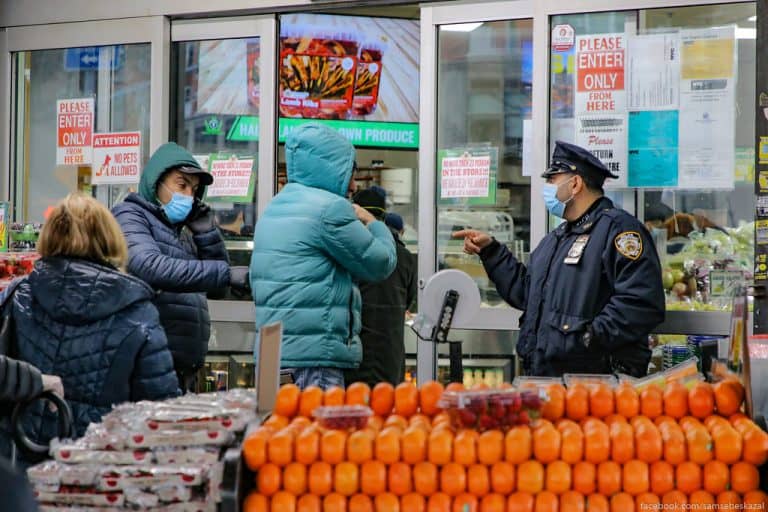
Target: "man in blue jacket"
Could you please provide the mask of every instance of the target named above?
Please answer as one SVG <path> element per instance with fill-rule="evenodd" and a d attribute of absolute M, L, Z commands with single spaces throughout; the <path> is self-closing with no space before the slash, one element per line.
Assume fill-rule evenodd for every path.
<path fill-rule="evenodd" d="M 464 252 L 479 255 L 487 273 L 500 295 L 512 306 L 523 311 L 517 350 L 527 375 L 559 376 L 564 373 L 610 373 L 615 371 L 638 376 L 646 374 L 650 356 L 648 334 L 664 319 L 665 303 L 659 260 L 652 239 L 642 223 L 632 215 L 616 207 L 603 194 L 602 185 L 607 177 L 616 178 L 605 165 L 588 151 L 572 144 L 557 141 L 550 168 L 541 176 L 547 180 L 543 190 L 544 200 L 549 212 L 566 221 L 546 236 L 531 254 L 529 266 L 521 264 L 507 248 L 486 234 L 469 229 L 453 233 L 454 238 L 464 238 Z"/>
<path fill-rule="evenodd" d="M 154 302 L 158 310 L 182 389 L 193 390 L 195 373 L 203 365 L 210 336 L 210 322 L 206 293 L 222 294 L 228 286 L 247 288 L 247 267 L 231 267 L 221 234 L 216 225 L 213 211 L 201 201 L 206 187 L 213 183 L 213 176 L 202 168 L 188 151 L 174 143 L 165 143 L 153 154 L 142 173 L 138 193 L 130 193 L 124 201 L 113 208 L 113 213 L 120 225 L 127 241 L 129 254 L 128 271 L 146 282 L 158 293 Z"/>
<path fill-rule="evenodd" d="M 315 385 L 325 388 L 334 385 L 344 385 L 344 369 L 357 368 L 362 356 L 360 333 L 361 297 L 354 280 L 374 282 L 386 279 L 393 271 L 397 261 L 394 241 L 388 227 L 364 209 L 349 202 L 346 197 L 351 188 L 355 153 L 354 147 L 336 131 L 310 122 L 288 135 L 285 146 L 288 183 L 272 200 L 256 224 L 250 272 L 251 286 L 256 307 L 256 328 L 279 321 L 284 325 L 280 367 L 292 369 L 295 382 L 301 387 Z"/>

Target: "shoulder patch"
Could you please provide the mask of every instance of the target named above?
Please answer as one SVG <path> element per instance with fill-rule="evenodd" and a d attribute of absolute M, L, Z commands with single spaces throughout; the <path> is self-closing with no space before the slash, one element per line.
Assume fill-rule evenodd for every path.
<path fill-rule="evenodd" d="M 624 256 L 632 260 L 637 260 L 643 253 L 643 247 L 642 238 L 638 232 L 632 231 L 626 231 L 617 235 L 614 240 L 614 244 L 617 250 Z"/>

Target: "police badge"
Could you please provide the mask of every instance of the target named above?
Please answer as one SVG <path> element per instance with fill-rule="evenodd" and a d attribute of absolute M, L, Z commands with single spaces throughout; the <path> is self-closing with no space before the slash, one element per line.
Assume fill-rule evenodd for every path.
<path fill-rule="evenodd" d="M 636 260 L 643 254 L 643 248 L 642 239 L 639 233 L 632 231 L 626 231 L 628 232 L 623 232 L 616 236 L 614 243 L 617 250 L 624 256 L 632 260 Z"/>

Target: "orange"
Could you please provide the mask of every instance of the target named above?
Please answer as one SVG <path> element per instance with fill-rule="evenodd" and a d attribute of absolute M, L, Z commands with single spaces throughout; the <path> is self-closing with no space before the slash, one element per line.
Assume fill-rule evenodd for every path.
<path fill-rule="evenodd" d="M 274 409 L 274 413 L 290 418 L 296 415 L 298 411 L 301 392 L 300 388 L 293 384 L 284 384 L 279 389 L 276 398 Z"/>
<path fill-rule="evenodd" d="M 672 381 L 666 385 L 663 395 L 664 405 L 664 414 L 678 420 L 688 414 L 688 391 L 682 384 L 677 381 Z"/>
<path fill-rule="evenodd" d="M 420 413 L 418 413 L 411 416 L 408 421 L 408 427 L 418 427 L 423 428 L 426 430 L 431 430 L 432 426 L 430 417 Z"/>
<path fill-rule="evenodd" d="M 246 438 L 243 443 L 243 457 L 249 469 L 256 471 L 262 465 L 267 462 L 267 447 L 268 441 L 272 434 L 271 430 L 260 427 Z"/>
<path fill-rule="evenodd" d="M 634 458 L 635 449 L 634 444 L 634 432 L 630 424 L 615 423 L 610 429 L 612 460 L 619 463 L 624 463 Z"/>
<path fill-rule="evenodd" d="M 703 419 L 709 416 L 713 413 L 715 405 L 715 399 L 713 390 L 711 385 L 705 382 L 699 382 L 688 392 L 688 407 L 691 414 L 695 417 Z"/>
<path fill-rule="evenodd" d="M 566 416 L 571 419 L 577 421 L 581 420 L 589 415 L 589 392 L 587 388 L 581 384 L 575 384 L 567 389 L 566 394 Z"/>
<path fill-rule="evenodd" d="M 452 459 L 452 455 L 453 435 L 451 431 L 447 430 L 436 431 L 432 430 L 428 439 L 428 460 L 433 463 L 439 465 L 448 464 Z"/>
<path fill-rule="evenodd" d="M 693 462 L 685 461 L 676 467 L 675 488 L 687 494 L 689 494 L 697 490 L 701 489 L 702 481 L 701 467 Z"/>
<path fill-rule="evenodd" d="M 532 450 L 532 434 L 529 426 L 515 426 L 506 433 L 505 440 L 505 460 L 513 464 L 519 464 L 531 458 Z"/>
<path fill-rule="evenodd" d="M 664 447 L 664 460 L 673 465 L 679 464 L 687 459 L 687 444 L 683 433 L 677 423 L 671 421 L 660 424 L 658 428 L 662 436 Z"/>
<path fill-rule="evenodd" d="M 440 490 L 444 493 L 452 497 L 454 497 L 466 491 L 466 473 L 464 467 L 454 463 L 449 463 L 442 468 L 440 472 Z"/>
<path fill-rule="evenodd" d="M 400 461 L 401 437 L 400 431 L 395 428 L 388 427 L 380 431 L 375 441 L 375 458 L 380 461 L 388 464 Z"/>
<path fill-rule="evenodd" d="M 321 439 L 320 450 L 321 460 L 330 464 L 337 464 L 345 460 L 345 456 L 347 436 L 346 432 L 338 430 L 329 430 L 324 432 Z"/>
<path fill-rule="evenodd" d="M 363 431 L 353 431 L 347 438 L 346 451 L 347 459 L 351 462 L 360 464 L 373 459 L 373 447 L 374 441 L 371 436 L 371 435 Z"/>
<path fill-rule="evenodd" d="M 401 382 L 395 389 L 394 403 L 395 413 L 406 418 L 417 413 L 419 402 L 419 394 L 418 390 L 414 384 L 406 382 Z"/>
<path fill-rule="evenodd" d="M 743 462 L 739 462 L 731 466 L 730 482 L 731 482 L 731 489 L 741 494 L 758 489 L 759 485 L 759 473 L 755 466 L 751 464 Z"/>
<path fill-rule="evenodd" d="M 649 464 L 662 459 L 663 455 L 663 440 L 659 429 L 649 421 L 646 423 L 642 422 L 637 424 L 634 428 L 635 438 L 636 455 L 638 459 Z"/>
<path fill-rule="evenodd" d="M 743 443 L 741 435 L 729 425 L 712 434 L 714 444 L 715 458 L 730 465 L 741 460 Z"/>
<path fill-rule="evenodd" d="M 370 407 L 377 415 L 385 417 L 391 413 L 394 406 L 394 387 L 389 382 L 379 382 L 374 387 L 371 393 Z"/>
<path fill-rule="evenodd" d="M 744 494 L 744 505 L 754 505 L 750 508 L 754 510 L 765 510 L 768 506 L 768 496 L 762 491 L 750 491 Z"/>
<path fill-rule="evenodd" d="M 533 450 L 535 458 L 544 464 L 550 463 L 559 458 L 561 445 L 561 435 L 559 431 L 550 425 L 544 425 L 534 429 L 533 434 Z"/>
<path fill-rule="evenodd" d="M 411 492 L 412 492 L 412 477 L 411 466 L 405 463 L 399 462 L 390 465 L 388 471 L 388 491 L 397 496 L 402 496 Z"/>
<path fill-rule="evenodd" d="M 345 496 L 350 496 L 358 492 L 359 486 L 359 470 L 357 465 L 350 462 L 343 462 L 336 465 L 334 469 L 334 489 L 336 493 Z"/>
<path fill-rule="evenodd" d="M 446 391 L 462 391 L 466 389 L 462 382 L 450 382 L 445 388 Z"/>
<path fill-rule="evenodd" d="M 477 459 L 476 452 L 476 439 L 478 435 L 476 431 L 467 429 L 463 429 L 456 433 L 453 443 L 453 461 L 466 466 L 476 463 Z"/>
<path fill-rule="evenodd" d="M 403 434 L 401 438 L 401 452 L 402 460 L 409 464 L 414 464 L 426 460 L 427 450 L 427 434 L 423 429 L 415 427 L 409 427 Z"/>
<path fill-rule="evenodd" d="M 507 512 L 533 512 L 535 505 L 535 499 L 532 494 L 525 492 L 516 492 L 508 497 L 507 502 Z"/>
<path fill-rule="evenodd" d="M 479 508 L 480 512 L 506 512 L 506 502 L 504 496 L 497 494 L 488 494 L 482 498 Z"/>
<path fill-rule="evenodd" d="M 574 490 L 586 496 L 587 496 L 595 492 L 596 488 L 596 482 L 597 470 L 594 464 L 589 462 L 579 462 L 574 465 L 572 471 L 572 486 Z"/>
<path fill-rule="evenodd" d="M 379 461 L 369 461 L 362 464 L 360 471 L 360 483 L 361 493 L 372 496 L 385 492 L 387 488 L 387 468 L 385 464 Z"/>
<path fill-rule="evenodd" d="M 296 508 L 296 497 L 289 493 L 283 491 L 279 491 L 272 496 L 271 503 L 271 511 L 291 512 L 295 512 Z"/>
<path fill-rule="evenodd" d="M 655 494 L 651 493 L 643 493 L 635 498 L 635 508 L 638 512 L 654 510 L 660 510 L 660 501 L 659 497 Z"/>
<path fill-rule="evenodd" d="M 478 512 L 479 507 L 478 502 L 478 498 L 470 494 L 466 493 L 463 493 L 455 497 L 452 507 L 452 512 Z"/>
<path fill-rule="evenodd" d="M 662 504 L 664 507 L 664 509 L 681 510 L 688 504 L 687 496 L 682 492 L 678 490 L 674 490 L 667 493 L 662 496 Z"/>
<path fill-rule="evenodd" d="M 318 460 L 320 449 L 320 433 L 315 427 L 309 427 L 300 433 L 295 440 L 295 461 L 307 465 L 309 465 Z"/>
<path fill-rule="evenodd" d="M 697 490 L 689 495 L 689 504 L 692 505 L 691 510 L 704 510 L 711 509 L 711 507 L 703 507 L 700 505 L 713 505 L 717 502 L 714 496 L 708 492 L 703 490 Z"/>
<path fill-rule="evenodd" d="M 323 405 L 328 406 L 339 406 L 345 404 L 345 392 L 344 388 L 337 386 L 332 386 L 325 390 L 323 398 Z"/>
<path fill-rule="evenodd" d="M 252 491 L 246 498 L 243 503 L 243 507 L 242 508 L 243 512 L 269 512 L 269 503 L 267 497 L 263 495 L 258 493 L 257 491 Z"/>
<path fill-rule="evenodd" d="M 268 458 L 271 463 L 281 466 L 287 465 L 289 463 L 293 461 L 293 435 L 289 432 L 282 430 L 273 435 L 269 440 L 267 446 Z"/>
<path fill-rule="evenodd" d="M 477 455 L 478 461 L 482 464 L 491 465 L 502 460 L 504 455 L 504 434 L 498 430 L 491 430 L 481 433 L 477 442 Z"/>
<path fill-rule="evenodd" d="M 622 485 L 621 479 L 622 475 L 622 470 L 620 465 L 613 461 L 607 461 L 599 464 L 597 472 L 597 478 L 598 492 L 603 495 L 610 496 L 621 491 Z"/>
<path fill-rule="evenodd" d="M 429 462 L 422 462 L 415 465 L 412 470 L 414 491 L 424 496 L 430 496 L 438 491 L 438 471 L 437 466 Z"/>
<path fill-rule="evenodd" d="M 280 430 L 284 428 L 289 425 L 290 421 L 288 417 L 277 414 L 271 414 L 268 419 L 264 422 L 264 426 L 272 426 L 275 432 Z"/>
<path fill-rule="evenodd" d="M 347 506 L 347 501 L 345 497 L 340 494 L 336 493 L 332 493 L 324 497 L 323 502 L 323 512 L 346 512 Z M 282 509 L 272 509 L 276 511 Z"/>
<path fill-rule="evenodd" d="M 650 488 L 651 492 L 657 495 L 662 496 L 666 493 L 674 489 L 675 479 L 675 469 L 671 464 L 665 461 L 657 461 L 650 466 L 649 470 Z"/>
<path fill-rule="evenodd" d="M 633 512 L 635 509 L 635 505 L 633 497 L 626 493 L 618 493 L 611 496 L 610 502 L 611 512 Z"/>
<path fill-rule="evenodd" d="M 713 459 L 713 441 L 709 433 L 704 426 L 699 424 L 698 426 L 692 426 L 686 433 L 688 456 L 689 460 L 697 464 L 703 465 Z"/>
<path fill-rule="evenodd" d="M 561 434 L 561 449 L 560 458 L 564 461 L 570 464 L 575 464 L 583 459 L 584 436 L 582 430 L 576 423 L 568 422 L 559 427 Z"/>
<path fill-rule="evenodd" d="M 739 419 L 738 414 L 731 417 L 730 421 L 734 428 L 742 435 L 743 443 L 743 450 L 742 457 L 744 461 L 760 466 L 764 464 L 768 459 L 768 434 L 758 427 L 752 421 L 745 417 Z"/>
<path fill-rule="evenodd" d="M 256 477 L 257 488 L 258 492 L 266 496 L 271 496 L 280 490 L 281 486 L 282 472 L 279 466 L 271 463 L 268 463 L 261 466 L 258 471 Z"/>
<path fill-rule="evenodd" d="M 284 468 L 282 480 L 283 484 L 283 489 L 296 496 L 300 496 L 306 492 L 307 488 L 307 469 L 304 464 L 296 463 L 291 463 Z"/>
<path fill-rule="evenodd" d="M 299 403 L 299 414 L 306 417 L 311 418 L 313 417 L 313 413 L 316 408 L 322 406 L 323 403 L 324 393 L 322 389 L 316 386 L 308 386 L 302 391 Z"/>
<path fill-rule="evenodd" d="M 565 462 L 560 460 L 557 460 L 547 465 L 546 470 L 546 479 L 545 488 L 552 493 L 559 495 L 567 491 L 571 488 L 572 477 L 571 466 Z"/>
<path fill-rule="evenodd" d="M 310 494 L 305 494 L 298 498 L 296 505 L 296 512 L 322 512 L 322 502 L 321 497 Z M 369 511 L 359 510 L 356 512 L 371 512 Z"/>
<path fill-rule="evenodd" d="M 480 464 L 475 464 L 467 467 L 467 492 L 480 498 L 490 492 L 490 479 L 487 466 Z"/>
<path fill-rule="evenodd" d="M 598 418 L 603 418 L 613 414 L 615 409 L 614 398 L 614 391 L 605 384 L 600 384 L 591 388 L 589 394 L 589 404 L 591 416 Z"/>
<path fill-rule="evenodd" d="M 517 487 L 518 491 L 534 494 L 541 492 L 544 487 L 545 470 L 540 462 L 533 460 L 529 460 L 519 465 L 517 469 Z"/>
<path fill-rule="evenodd" d="M 376 512 L 400 512 L 400 506 L 398 497 L 393 494 L 389 493 L 383 493 L 375 497 L 375 508 Z"/>
<path fill-rule="evenodd" d="M 566 405 L 566 391 L 563 385 L 559 384 L 552 384 L 547 387 L 549 398 L 544 404 L 541 411 L 542 417 L 551 421 L 555 421 L 561 418 L 565 415 Z"/>
<path fill-rule="evenodd" d="M 392 426 L 398 428 L 402 430 L 406 429 L 409 425 L 408 421 L 409 420 L 398 414 L 390 414 L 386 419 L 383 425 L 384 428 Z"/>
<path fill-rule="evenodd" d="M 370 402 L 371 389 L 365 382 L 354 382 L 347 387 L 345 397 L 345 403 L 348 405 L 359 405 L 368 406 Z"/>
<path fill-rule="evenodd" d="M 726 505 L 742 505 L 742 501 L 741 496 L 737 493 L 733 491 L 725 491 L 717 496 L 717 504 L 721 506 Z"/>
<path fill-rule="evenodd" d="M 585 512 L 585 499 L 582 494 L 574 491 L 567 491 L 560 496 L 560 510 L 564 512 L 566 511 L 573 512 Z"/>
<path fill-rule="evenodd" d="M 427 512 L 450 512 L 451 506 L 451 498 L 447 495 L 443 493 L 438 492 L 430 496 L 427 503 Z"/>
<path fill-rule="evenodd" d="M 598 464 L 607 460 L 610 456 L 611 449 L 609 429 L 604 423 L 598 420 L 588 420 L 583 428 L 584 434 L 584 459 L 594 464 Z"/>
<path fill-rule="evenodd" d="M 640 411 L 640 398 L 637 392 L 633 386 L 626 382 L 622 382 L 615 390 L 615 405 L 617 414 L 628 419 L 632 418 L 638 415 Z"/>
<path fill-rule="evenodd" d="M 624 492 L 632 496 L 636 496 L 649 491 L 650 486 L 649 469 L 647 464 L 639 460 L 633 460 L 624 464 L 622 478 Z"/>
<path fill-rule="evenodd" d="M 428 416 L 433 416 L 439 412 L 438 402 L 440 399 L 444 390 L 443 385 L 435 381 L 429 381 L 421 385 L 419 392 L 419 402 L 422 413 Z"/>
<path fill-rule="evenodd" d="M 547 491 L 543 491 L 536 495 L 534 512 L 559 512 L 559 500 L 556 494 Z"/>
<path fill-rule="evenodd" d="M 322 496 L 329 494 L 332 490 L 333 482 L 333 469 L 331 465 L 325 462 L 315 462 L 309 467 L 308 476 L 308 488 L 310 493 L 315 495 Z"/>
<path fill-rule="evenodd" d="M 374 512 L 374 507 L 373 502 L 369 496 L 362 494 L 356 494 L 350 498 L 348 504 L 348 512 Z"/>
<path fill-rule="evenodd" d="M 592 494 L 587 497 L 586 506 L 587 511 L 592 512 L 610 512 L 610 505 L 608 499 L 604 496 L 600 494 Z"/>
<path fill-rule="evenodd" d="M 663 391 L 657 385 L 653 384 L 642 390 L 640 394 L 640 413 L 645 416 L 654 419 L 664 414 L 664 408 Z"/>
<path fill-rule="evenodd" d="M 725 416 L 731 416 L 739 411 L 744 397 L 744 389 L 742 384 L 738 381 L 734 379 L 727 379 L 719 382 L 714 385 L 713 389 L 715 397 L 715 401 L 718 414 Z"/>
<path fill-rule="evenodd" d="M 730 481 L 730 473 L 729 468 L 724 462 L 713 460 L 706 463 L 703 469 L 703 489 L 716 496 L 728 489 Z"/>
<path fill-rule="evenodd" d="M 426 501 L 424 497 L 418 494 L 414 493 L 410 493 L 406 495 L 401 497 L 400 502 L 401 510 L 405 512 L 424 512 L 426 509 Z"/>
<path fill-rule="evenodd" d="M 515 490 L 515 467 L 511 463 L 505 462 L 497 462 L 492 467 L 490 471 L 491 483 L 492 492 L 504 495 L 508 495 Z"/>

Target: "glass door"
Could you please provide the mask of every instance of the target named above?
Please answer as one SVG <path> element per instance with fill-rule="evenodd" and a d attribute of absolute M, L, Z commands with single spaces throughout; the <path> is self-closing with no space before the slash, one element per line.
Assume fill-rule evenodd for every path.
<path fill-rule="evenodd" d="M 424 8 L 422 12 L 422 39 L 424 74 L 421 91 L 421 130 L 420 191 L 424 214 L 420 218 L 419 277 L 424 280 L 437 271 L 450 268 L 462 270 L 477 283 L 481 295 L 482 309 L 468 324 L 452 326 L 461 329 L 516 329 L 520 314 L 504 303 L 487 277 L 479 258 L 462 253 L 463 240 L 453 240 L 450 233 L 471 227 L 489 233 L 522 260 L 527 259 L 532 239 L 531 177 L 534 173 L 534 124 L 536 117 L 533 99 L 534 64 L 534 34 L 533 5 L 527 2 L 443 7 Z M 417 372 L 421 379 L 434 375 L 437 361 L 435 347 L 420 341 Z"/>

